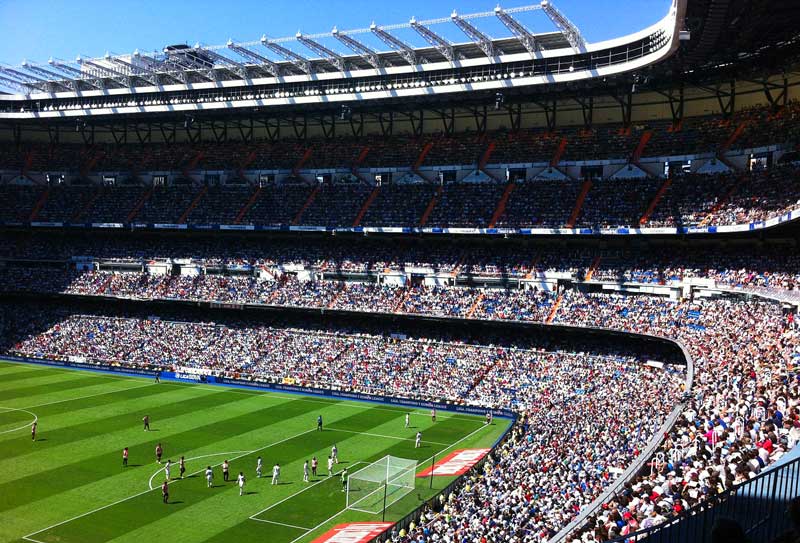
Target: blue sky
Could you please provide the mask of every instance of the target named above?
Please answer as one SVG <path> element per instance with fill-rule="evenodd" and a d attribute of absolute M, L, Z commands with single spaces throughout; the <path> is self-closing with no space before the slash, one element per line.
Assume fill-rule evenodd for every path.
<path fill-rule="evenodd" d="M 373 20 L 383 25 L 407 22 L 411 16 L 422 19 L 447 17 L 455 7 L 461 14 L 490 11 L 497 5 L 495 0 L 464 0 L 445 2 L 438 0 L 407 0 L 391 2 L 380 0 L 237 0 L 227 1 L 77 0 L 0 0 L 0 62 L 11 65 L 18 64 L 24 59 L 43 62 L 51 56 L 71 61 L 78 55 L 98 57 L 106 53 L 123 54 L 139 49 L 144 52 L 162 49 L 165 45 L 180 43 L 212 45 L 224 44 L 229 38 L 239 41 L 257 40 L 264 34 L 274 38 L 294 35 L 299 29 L 305 34 L 328 33 L 335 24 L 341 30 L 368 27 Z M 554 0 L 554 4 L 578 26 L 588 41 L 598 41 L 626 34 L 654 23 L 666 14 L 671 0 Z M 550 31 L 553 27 L 540 11 L 518 15 L 518 19 L 535 32 Z M 502 37 L 508 34 L 495 18 L 477 19 L 477 25 L 492 37 Z M 464 35 L 450 23 L 431 28 L 453 41 L 466 41 Z M 397 35 L 413 45 L 422 45 L 420 38 L 410 30 L 398 30 Z M 504 0 L 499 4 L 505 8 L 536 4 L 540 0 Z M 324 44 L 339 52 L 347 52 L 343 45 L 331 39 L 324 39 Z M 289 47 L 309 56 L 316 56 L 292 42 Z M 377 49 L 381 48 L 372 36 L 366 35 L 364 41 Z"/>

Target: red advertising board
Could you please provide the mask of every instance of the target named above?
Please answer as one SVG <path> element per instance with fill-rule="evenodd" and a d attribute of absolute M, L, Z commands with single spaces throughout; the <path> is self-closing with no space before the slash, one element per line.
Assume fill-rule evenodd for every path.
<path fill-rule="evenodd" d="M 434 476 L 455 476 L 464 474 L 485 456 L 491 449 L 463 449 L 455 451 L 447 456 L 436 462 L 433 467 L 429 467 L 417 474 L 417 477 L 425 477 L 430 476 L 432 471 Z"/>
<path fill-rule="evenodd" d="M 321 536 L 315 539 L 312 543 L 365 543 L 379 535 L 385 531 L 394 524 L 390 522 L 358 522 L 338 525 Z"/>

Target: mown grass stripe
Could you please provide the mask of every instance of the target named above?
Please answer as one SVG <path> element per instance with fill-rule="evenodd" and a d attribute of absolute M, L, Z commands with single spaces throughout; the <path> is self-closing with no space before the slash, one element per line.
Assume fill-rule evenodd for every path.
<path fill-rule="evenodd" d="M 234 484 L 208 492 L 201 477 L 176 483 L 172 496 L 185 503 L 163 507 L 158 489 L 35 535 L 40 542 L 123 543 L 164 538 L 181 542 L 220 541 L 289 543 L 303 531 L 249 520 L 250 516 L 298 491 L 303 458 L 316 453 L 323 469 L 330 445 L 337 440 L 343 461 L 375 460 L 394 448 L 405 458 L 412 454 L 428 457 L 435 448 L 413 450 L 413 442 L 365 435 L 360 432 L 402 437 L 407 430 L 412 437 L 417 429 L 403 429 L 405 408 L 279 393 L 178 383 L 162 383 L 165 402 L 173 404 L 178 396 L 225 393 L 236 400 L 217 407 L 201 408 L 198 401 L 186 400 L 188 412 L 164 420 L 154 408 L 150 414 L 163 432 L 142 433 L 138 413 L 132 428 L 112 428 L 111 419 L 124 416 L 122 405 L 137 403 L 134 398 L 124 398 L 126 387 L 148 383 L 149 379 L 108 376 L 125 384 L 124 390 L 81 400 L 82 391 L 58 393 L 14 404 L 32 405 L 72 394 L 75 398 L 47 407 L 53 427 L 43 423 L 43 437 L 67 424 L 77 433 L 93 433 L 93 437 L 68 441 L 51 449 L 27 454 L 32 444 L 24 432 L 16 442 L 25 452 L 4 468 L 0 459 L 0 472 L 11 476 L 16 483 L 3 477 L 0 498 L 24 486 L 46 487 L 35 501 L 11 499 L 11 508 L 1 512 L 0 541 L 17 541 L 19 537 L 141 492 L 158 468 L 152 452 L 156 438 L 168 443 L 167 454 L 203 455 L 226 450 L 251 450 L 284 437 L 304 434 L 261 452 L 268 472 L 277 455 L 284 458 L 284 476 L 294 484 L 270 488 L 269 480 L 254 479 L 255 452 L 233 462 L 232 471 L 244 470 L 250 478 L 249 490 L 258 493 L 240 498 Z M 482 423 L 473 416 L 442 413 L 433 427 L 425 410 L 413 410 L 412 424 L 422 429 L 425 440 L 451 442 L 448 436 L 463 437 Z M 343 496 L 338 479 L 330 482 L 330 499 L 311 490 L 302 502 L 293 498 L 285 502 L 307 520 L 330 518 L 329 509 Z M 123 443 L 133 443 L 131 463 L 143 465 L 122 470 L 120 452 Z M 292 521 L 280 508 L 267 514 L 270 520 L 298 526 L 312 526 L 307 522 Z M 327 427 L 347 429 L 358 433 L 312 431 L 318 413 L 323 413 Z M 459 446 L 474 442 L 488 447 L 498 435 L 499 428 L 480 440 L 474 439 Z M 50 483 L 62 477 L 73 480 L 68 484 Z M 57 373 L 74 374 L 74 369 L 55 369 Z M 145 393 L 149 402 L 163 395 Z M 190 461 L 189 472 L 202 467 Z M 363 520 L 346 514 L 335 518 Z M 60 467 L 53 453 L 64 456 Z M 275 404 L 294 406 L 281 411 Z M 102 383 L 92 391 L 104 391 Z M 104 383 L 113 391 L 113 382 Z M 68 419 L 73 412 L 75 425 Z M 180 436 L 179 443 L 171 436 Z"/>
<path fill-rule="evenodd" d="M 301 422 L 301 428 L 309 432 L 260 451 L 245 456 L 232 464 L 232 472 L 236 473 L 242 468 L 252 478 L 256 455 L 263 455 L 270 469 L 276 460 L 281 462 L 285 481 L 292 479 L 292 483 L 273 487 L 268 477 L 257 482 L 251 478 L 248 491 L 260 493 L 242 497 L 238 497 L 238 488 L 232 483 L 213 489 L 206 489 L 201 477 L 179 483 L 171 492 L 179 503 L 172 508 L 161 508 L 159 491 L 137 497 L 132 500 L 77 521 L 85 526 L 78 528 L 72 523 L 59 528 L 69 528 L 69 532 L 62 529 L 51 532 L 59 541 L 68 542 L 79 540 L 70 538 L 70 533 L 75 529 L 79 533 L 85 532 L 87 526 L 104 525 L 119 516 L 128 516 L 131 511 L 147 511 L 147 516 L 141 515 L 139 527 L 121 533 L 117 530 L 113 539 L 92 537 L 91 543 L 99 543 L 110 541 L 117 543 L 150 540 L 165 529 L 166 525 L 185 525 L 188 531 L 210 534 L 232 522 L 242 521 L 261 508 L 261 499 L 249 501 L 252 510 L 238 511 L 237 502 L 233 502 L 231 509 L 220 515 L 220 507 L 229 500 L 273 496 L 277 499 L 296 491 L 300 484 L 297 475 L 303 459 L 314 454 L 321 456 L 339 436 L 334 436 L 335 432 L 317 432 L 314 428 L 314 414 L 293 422 Z M 219 516 L 231 517 L 236 510 L 236 518 L 220 522 Z M 340 415 L 336 420 L 346 421 L 349 417 Z M 262 540 L 273 541 L 274 533 L 264 540 L 262 531 Z M 278 417 L 274 426 L 280 426 L 282 418 Z M 296 459 L 292 462 L 280 461 L 287 458 Z M 35 536 L 43 541 L 49 540 L 40 537 L 46 533 Z M 334 419 L 328 411 L 324 417 Z M 120 509 L 124 509 L 128 514 L 121 514 Z M 220 482 L 219 472 L 215 482 Z"/>
<path fill-rule="evenodd" d="M 80 383 L 92 379 L 93 375 L 81 372 L 81 373 L 76 372 L 69 374 L 59 373 L 39 374 L 31 376 L 20 382 L 13 381 L 6 383 L 0 380 L 0 397 L 6 397 L 11 398 L 37 394 L 37 389 L 45 390 L 49 387 L 56 386 L 62 383 L 75 382 Z M 13 395 L 18 392 L 17 396 Z"/>
<path fill-rule="evenodd" d="M 198 435 L 202 443 L 202 448 L 186 451 L 186 455 L 193 455 L 204 451 L 223 450 L 231 446 L 230 441 L 236 441 L 244 448 L 251 447 L 255 449 L 264 446 L 264 443 L 273 443 L 280 440 L 280 436 L 289 436 L 299 433 L 305 434 L 309 432 L 309 428 L 314 432 L 313 424 L 317 411 L 311 413 L 299 408 L 304 404 L 300 402 L 289 402 L 278 405 L 287 407 L 283 410 L 271 408 L 273 415 L 284 415 L 283 420 L 272 420 L 270 424 L 262 424 L 265 420 L 261 411 L 250 412 L 253 418 L 249 426 L 256 429 L 258 437 L 258 446 L 254 443 L 254 435 L 247 441 L 242 442 L 236 434 L 227 437 L 225 442 L 207 442 L 202 435 Z M 321 412 L 327 417 L 331 416 L 337 406 L 330 406 Z M 75 494 L 75 489 L 63 493 L 61 499 L 68 502 L 70 495 Z M 130 490 L 130 494 L 138 493 L 142 486 L 146 487 L 146 477 L 140 486 Z M 107 496 L 101 494 L 90 494 L 100 501 L 107 501 Z M 92 493 L 92 485 L 83 490 L 82 494 L 87 495 Z M 254 465 L 255 455 L 253 455 L 250 464 L 250 470 Z M 154 472 L 158 468 L 158 464 L 151 464 Z M 235 463 L 231 469 L 241 469 Z M 217 481 L 221 480 L 221 474 L 217 472 Z M 92 515 L 99 514 L 108 510 L 104 509 Z M 59 531 L 58 539 L 62 538 L 63 534 Z M 147 472 L 147 478 L 152 473 Z M 271 410 L 265 409 L 264 413 Z M 36 539 L 42 539 L 38 535 Z M 141 473 L 142 469 L 136 470 Z M 191 472 L 193 467 L 189 466 Z M 134 501 L 139 498 L 134 497 Z M 101 526 L 98 530 L 102 530 Z"/>
<path fill-rule="evenodd" d="M 225 523 L 247 521 L 243 516 L 252 511 L 247 507 L 241 509 L 238 504 L 247 505 L 248 496 L 239 498 L 235 485 L 228 485 L 224 497 L 207 492 L 199 480 L 191 488 L 181 489 L 180 484 L 172 493 L 181 503 L 171 509 L 160 508 L 157 502 L 158 494 L 136 498 L 135 504 L 127 502 L 118 506 L 127 510 L 151 509 L 156 518 L 132 531 L 119 535 L 110 541 L 114 543 L 127 543 L 151 539 L 171 525 L 191 524 L 193 531 L 204 535 L 200 538 L 187 538 L 191 541 L 203 541 L 210 534 L 225 528 Z M 337 469 L 364 457 L 364 461 L 378 460 L 392 449 L 393 442 L 363 435 L 344 435 L 332 430 L 321 432 L 314 432 L 261 452 L 246 455 L 245 472 L 252 477 L 255 456 L 261 454 L 267 458 L 267 467 L 271 467 L 276 458 L 294 458 L 290 463 L 282 462 L 284 480 L 292 484 L 272 488 L 268 478 L 255 483 L 251 480 L 247 490 L 260 492 L 256 496 L 270 496 L 275 502 L 297 491 L 301 484 L 301 468 L 303 460 L 316 454 L 320 459 L 324 474 L 326 457 L 332 443 L 338 444 L 343 462 Z M 322 495 L 310 491 L 300 508 L 295 499 L 286 502 L 277 510 L 269 512 L 267 519 L 302 526 L 301 519 L 317 524 L 340 510 L 345 502 L 339 479 L 334 476 Z M 358 423 L 365 424 L 365 430 L 384 424 L 401 425 L 399 413 L 391 413 L 374 407 L 367 411 L 343 417 L 330 424 L 350 426 Z M 251 522 L 251 540 L 280 542 L 273 526 L 257 527 Z M 88 518 L 80 520 L 93 525 L 111 522 L 121 513 L 117 511 L 107 511 L 108 518 Z M 430 455 L 430 450 L 414 450 L 412 444 L 404 443 L 402 449 L 405 457 Z M 214 520 L 225 503 L 227 520 L 223 524 Z M 73 541 L 57 530 L 52 535 L 57 535 L 60 541 Z M 91 543 L 104 543 L 106 539 L 93 539 Z M 248 504 L 263 509 L 260 498 L 257 504 Z M 288 542 L 302 533 L 294 533 Z M 86 527 L 76 530 L 85 533 Z M 464 421 L 453 421 L 458 425 Z"/>
<path fill-rule="evenodd" d="M 131 446 L 132 462 L 139 463 L 153 462 L 155 458 L 153 451 L 157 442 L 164 443 L 166 454 L 193 448 L 185 443 L 191 443 L 193 433 L 197 440 L 202 434 L 208 440 L 215 430 L 228 421 L 222 409 L 226 404 L 241 402 L 241 398 L 227 395 L 223 391 L 201 398 L 197 398 L 192 402 L 181 402 L 176 411 L 176 418 L 192 418 L 197 411 L 213 409 L 222 414 L 222 420 L 213 424 L 199 425 L 183 431 L 142 432 L 138 413 L 135 423 L 123 430 L 121 436 L 118 428 L 110 428 L 106 438 L 95 440 L 96 449 L 87 443 L 92 439 L 73 442 L 67 450 L 43 452 L 36 456 L 40 459 L 48 459 L 47 465 L 52 466 L 50 458 L 58 458 L 56 466 L 20 477 L 14 474 L 0 485 L 0 511 L 4 511 L 11 507 L 35 501 L 50 493 L 61 492 L 84 485 L 118 472 L 121 451 L 124 446 Z M 34 460 L 30 456 L 0 461 L 0 472 L 19 474 L 24 469 L 22 462 L 30 463 Z M 169 419 L 164 419 L 160 424 L 162 428 Z M 85 451 L 101 453 L 90 456 Z M 190 409 L 194 412 L 186 416 L 186 409 Z M 36 446 L 31 442 L 30 447 Z M 152 427 L 157 430 L 158 425 Z"/>
<path fill-rule="evenodd" d="M 0 384 L 14 383 L 18 381 L 51 375 L 57 375 L 57 372 L 44 372 L 38 368 L 34 370 L 26 368 L 20 368 L 13 372 L 8 372 L 6 371 L 0 372 Z"/>
<path fill-rule="evenodd" d="M 46 382 L 39 382 L 39 380 L 30 380 L 36 382 L 23 387 L 0 390 L 0 404 L 18 398 L 32 398 L 32 397 L 49 395 L 55 392 L 78 390 L 101 384 L 110 379 L 115 378 L 112 376 L 98 375 L 88 375 L 81 373 L 76 373 L 75 376 L 71 375 L 58 375 L 45 377 Z"/>
<path fill-rule="evenodd" d="M 47 366 L 33 365 L 35 364 L 12 361 L 2 358 L 0 358 L 0 375 L 8 375 L 16 372 L 39 371 L 46 370 L 51 368 Z"/>
<path fill-rule="evenodd" d="M 176 396 L 174 391 L 153 385 L 129 392 L 121 391 L 117 394 L 103 396 L 114 400 L 110 402 L 106 399 L 103 404 L 103 410 L 97 410 L 96 406 L 85 407 L 72 402 L 69 410 L 61 404 L 54 404 L 52 411 L 45 407 L 34 409 L 40 421 L 39 434 L 45 441 L 38 442 L 36 452 L 51 449 L 48 455 L 51 459 L 57 458 L 58 449 L 89 438 L 108 434 L 110 429 L 130 428 L 143 429 L 141 418 L 149 412 L 158 413 L 158 418 L 153 416 L 152 427 L 157 428 L 160 421 L 183 414 L 189 409 L 196 409 L 198 405 L 203 405 L 199 400 L 204 397 L 215 397 L 221 402 L 209 399 L 209 406 L 225 405 L 221 401 L 230 401 L 228 396 L 219 396 L 220 392 L 216 393 L 206 392 L 199 394 L 195 391 L 187 390 L 185 395 Z M 21 448 L 9 438 L 0 442 L 0 470 L 4 461 L 30 452 Z"/>
<path fill-rule="evenodd" d="M 40 395 L 23 397 L 11 400 L 2 400 L 2 394 L 0 394 L 0 405 L 6 407 L 10 407 L 34 410 L 46 406 L 82 398 L 94 396 L 101 394 L 103 395 L 127 390 L 131 388 L 130 383 L 118 382 L 113 382 L 109 383 L 97 383 L 90 386 L 74 390 L 66 389 L 55 394 L 50 394 L 44 393 Z"/>

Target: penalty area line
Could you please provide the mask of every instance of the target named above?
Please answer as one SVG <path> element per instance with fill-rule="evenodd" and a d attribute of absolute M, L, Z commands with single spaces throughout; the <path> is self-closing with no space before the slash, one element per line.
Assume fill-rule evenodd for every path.
<path fill-rule="evenodd" d="M 272 522 L 279 525 L 280 523 L 257 518 L 260 515 L 295 497 L 296 496 L 320 484 L 333 480 L 343 472 L 342 471 L 336 472 L 329 476 L 323 476 L 323 478 L 313 483 L 279 501 L 260 511 L 250 516 L 249 519 L 264 522 Z M 358 461 L 350 464 L 350 467 L 368 463 L 364 461 Z M 308 528 L 302 528 L 308 531 L 312 530 Z"/>
<path fill-rule="evenodd" d="M 307 535 L 317 530 L 345 512 L 348 508 L 344 508 L 335 514 L 300 536 L 288 543 L 295 543 Z M 457 445 L 471 437 L 481 430 L 488 426 L 484 425 L 480 427 L 438 452 L 437 455 L 440 455 L 444 452 L 455 447 Z M 434 458 L 433 455 L 421 463 L 426 463 Z M 418 466 L 421 464 L 419 461 Z"/>
<path fill-rule="evenodd" d="M 250 519 L 260 522 L 278 525 L 292 528 L 305 531 L 307 533 L 311 529 L 304 527 L 298 526 L 290 524 L 273 521 L 261 519 L 250 517 Z"/>

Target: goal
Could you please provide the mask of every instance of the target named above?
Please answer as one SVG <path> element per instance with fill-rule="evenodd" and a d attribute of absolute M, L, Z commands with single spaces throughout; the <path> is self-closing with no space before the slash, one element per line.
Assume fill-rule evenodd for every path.
<path fill-rule="evenodd" d="M 347 508 L 363 512 L 376 514 L 381 512 L 404 497 L 415 488 L 417 461 L 390 456 L 385 457 L 361 469 L 349 476 L 347 483 Z"/>

